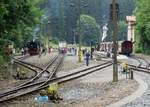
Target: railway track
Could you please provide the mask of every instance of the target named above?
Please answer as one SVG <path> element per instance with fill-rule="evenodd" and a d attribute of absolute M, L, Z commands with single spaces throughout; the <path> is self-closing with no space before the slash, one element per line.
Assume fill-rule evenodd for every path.
<path fill-rule="evenodd" d="M 139 63 L 138 67 L 142 67 L 149 68 L 150 67 L 150 63 L 148 61 L 141 57 L 137 56 L 133 55 L 135 56 L 130 57 L 138 61 Z"/>
<path fill-rule="evenodd" d="M 28 94 L 41 89 L 48 87 L 48 84 L 55 83 L 53 82 L 58 82 L 60 84 L 71 80 L 76 79 L 89 74 L 95 72 L 99 70 L 107 67 L 112 65 L 112 63 L 113 62 L 109 61 L 108 62 L 98 65 L 88 68 L 72 73 L 59 77 L 55 78 L 52 78 L 53 73 L 50 74 L 52 75 L 49 75 L 48 79 L 40 81 L 36 81 L 36 82 L 24 85 L 11 93 L 9 94 L 11 95 L 3 96 L 4 97 L 0 98 L 0 102 L 3 102 L 8 100 L 13 99 L 17 97 L 22 96 L 26 94 Z M 149 69 L 145 67 L 138 66 L 132 65 L 129 64 L 130 67 L 134 70 L 142 72 L 150 73 L 150 69 Z M 50 71 L 56 71 L 58 68 L 54 66 L 53 70 Z M 56 64 L 57 65 L 59 65 L 60 64 L 59 60 Z M 24 92 L 20 91 L 21 90 L 27 90 Z M 18 94 L 13 94 L 17 92 Z M 18 93 L 19 90 L 20 93 Z"/>
<path fill-rule="evenodd" d="M 15 58 L 12 59 L 14 59 L 14 63 L 21 64 L 23 66 L 30 66 L 36 68 L 38 68 L 39 70 L 43 70 L 45 69 L 41 67 L 40 66 L 29 63 Z M 48 74 L 50 72 L 47 70 L 45 70 Z M 46 66 L 45 65 L 45 67 L 46 67 Z"/>
<path fill-rule="evenodd" d="M 150 63 L 148 62 L 149 61 L 141 57 L 136 57 L 138 58 L 142 60 L 143 60 L 144 64 L 145 62 L 145 67 L 148 68 L 150 67 Z"/>
<path fill-rule="evenodd" d="M 148 73 L 150 74 L 150 69 L 148 68 L 138 66 L 132 65 L 129 64 L 129 65 L 131 68 L 132 69 L 136 71 L 138 71 Z"/>
<path fill-rule="evenodd" d="M 57 56 L 56 56 L 49 62 L 45 68 L 41 68 L 31 64 L 21 61 L 18 60 L 18 59 L 14 62 L 17 63 L 18 63 L 23 66 L 29 69 L 35 71 L 33 72 L 37 72 L 37 75 L 31 79 L 23 83 L 18 86 L 17 86 L 14 88 L 10 90 L 8 90 L 4 92 L 0 93 L 0 98 L 1 98 L 15 92 L 17 90 L 21 89 L 25 86 L 30 84 L 30 83 L 34 84 L 32 83 L 36 81 L 34 80 L 38 81 L 38 80 L 45 71 L 47 71 L 49 75 L 51 72 L 47 70 L 57 59 L 59 56 L 58 54 Z M 37 68 L 41 70 L 40 73 L 37 69 Z M 34 67 L 36 68 L 33 68 Z"/>
<path fill-rule="evenodd" d="M 150 73 L 150 69 L 147 67 L 148 63 L 147 61 L 140 57 L 132 56 L 133 57 L 129 57 L 131 58 L 138 61 L 140 63 L 138 65 L 128 64 L 130 68 L 136 71 L 145 72 L 146 73 Z"/>
<path fill-rule="evenodd" d="M 47 66 L 42 69 L 41 67 L 42 71 L 38 72 L 36 76 L 30 80 L 18 86 L 20 87 L 35 81 L 35 80 L 39 79 L 44 72 L 47 71 L 48 74 L 52 72 L 48 71 L 48 68 L 51 67 L 52 64 L 56 61 L 59 56 L 59 55 L 56 56 L 46 65 Z M 31 64 L 28 64 L 33 67 L 33 66 L 35 67 L 37 67 Z M 25 64 L 27 64 L 26 62 Z M 39 66 L 38 68 L 40 68 Z"/>
<path fill-rule="evenodd" d="M 14 56 L 17 58 L 15 59 L 24 60 L 28 58 L 33 57 L 28 54 L 26 55 L 20 55 Z"/>
<path fill-rule="evenodd" d="M 3 102 L 8 100 L 13 99 L 20 96 L 31 93 L 38 90 L 48 87 L 48 84 L 55 82 L 58 82 L 59 84 L 75 79 L 89 74 L 95 72 L 99 70 L 107 67 L 112 65 L 112 63 L 113 62 L 110 61 L 106 62 L 102 64 L 97 65 L 92 67 L 80 70 L 76 72 L 72 73 L 56 78 L 52 78 L 53 73 L 50 73 L 52 74 L 48 76 L 50 77 L 46 80 L 45 80 L 38 82 L 40 81 L 30 84 L 29 84 L 19 88 L 19 89 L 13 91 L 15 92 L 8 94 L 10 95 L 4 96 L 1 98 L 0 97 L 0 102 Z M 56 72 L 58 68 L 57 67 L 53 67 L 55 68 L 51 71 L 55 71 Z M 56 64 L 55 62 L 56 65 L 60 65 L 61 62 L 59 60 Z"/>

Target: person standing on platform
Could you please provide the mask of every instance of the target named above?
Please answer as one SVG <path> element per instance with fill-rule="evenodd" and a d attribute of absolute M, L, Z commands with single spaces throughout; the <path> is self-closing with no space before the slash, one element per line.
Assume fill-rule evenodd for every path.
<path fill-rule="evenodd" d="M 51 47 L 48 48 L 49 51 L 48 51 L 50 55 L 51 51 Z"/>
<path fill-rule="evenodd" d="M 89 63 L 90 54 L 88 50 L 85 55 L 86 64 L 88 67 Z"/>

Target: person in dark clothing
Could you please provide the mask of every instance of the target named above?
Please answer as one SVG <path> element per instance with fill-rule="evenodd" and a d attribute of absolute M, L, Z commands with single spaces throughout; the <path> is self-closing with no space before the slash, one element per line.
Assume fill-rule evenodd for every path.
<path fill-rule="evenodd" d="M 84 56 L 85 54 L 85 49 L 82 50 L 83 54 Z"/>
<path fill-rule="evenodd" d="M 90 53 L 88 52 L 86 52 L 85 56 L 86 60 L 85 58 L 86 62 L 87 67 L 89 64 Z"/>

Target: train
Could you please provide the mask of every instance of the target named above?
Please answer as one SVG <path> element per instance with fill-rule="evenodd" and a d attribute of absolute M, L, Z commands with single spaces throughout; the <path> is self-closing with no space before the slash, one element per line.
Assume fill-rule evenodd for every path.
<path fill-rule="evenodd" d="M 43 45 L 38 41 L 31 41 L 29 42 L 28 42 L 24 48 L 25 53 L 28 53 L 30 55 L 38 55 L 41 51 L 42 53 L 45 48 L 41 46 Z M 58 43 L 58 49 L 59 53 L 63 53 L 63 54 L 67 53 L 67 43 L 64 41 L 62 41 Z"/>
<path fill-rule="evenodd" d="M 128 41 L 126 40 L 124 41 L 118 41 L 117 46 L 117 53 L 119 54 L 123 54 L 129 56 L 130 56 L 130 55 L 133 51 L 133 45 L 132 41 Z M 109 52 L 113 53 L 113 42 L 103 42 L 99 44 L 98 43 L 97 50 L 102 51 Z"/>
<path fill-rule="evenodd" d="M 60 41 L 58 44 L 58 49 L 59 53 L 65 54 L 66 52 L 67 54 L 67 45 L 66 41 Z"/>
<path fill-rule="evenodd" d="M 28 42 L 24 50 L 27 51 L 29 55 L 35 55 L 39 54 L 39 53 L 41 50 L 41 46 L 40 42 L 36 41 L 32 41 Z"/>

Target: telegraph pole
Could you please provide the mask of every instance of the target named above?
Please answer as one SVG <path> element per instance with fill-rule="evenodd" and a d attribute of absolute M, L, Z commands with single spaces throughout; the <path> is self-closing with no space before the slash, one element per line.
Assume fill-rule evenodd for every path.
<path fill-rule="evenodd" d="M 118 72 L 117 57 L 117 40 L 116 42 L 117 34 L 117 29 L 118 31 L 117 26 L 117 15 L 116 10 L 117 12 L 116 7 L 116 2 L 115 4 L 116 0 L 112 0 L 112 22 L 113 26 L 112 24 L 113 28 L 113 82 L 118 82 Z"/>
<path fill-rule="evenodd" d="M 78 9 L 79 7 L 79 62 L 81 62 L 81 23 L 80 16 L 81 10 L 81 6 L 80 2 L 81 4 L 80 0 L 78 0 L 79 5 L 78 3 L 79 6 Z"/>

